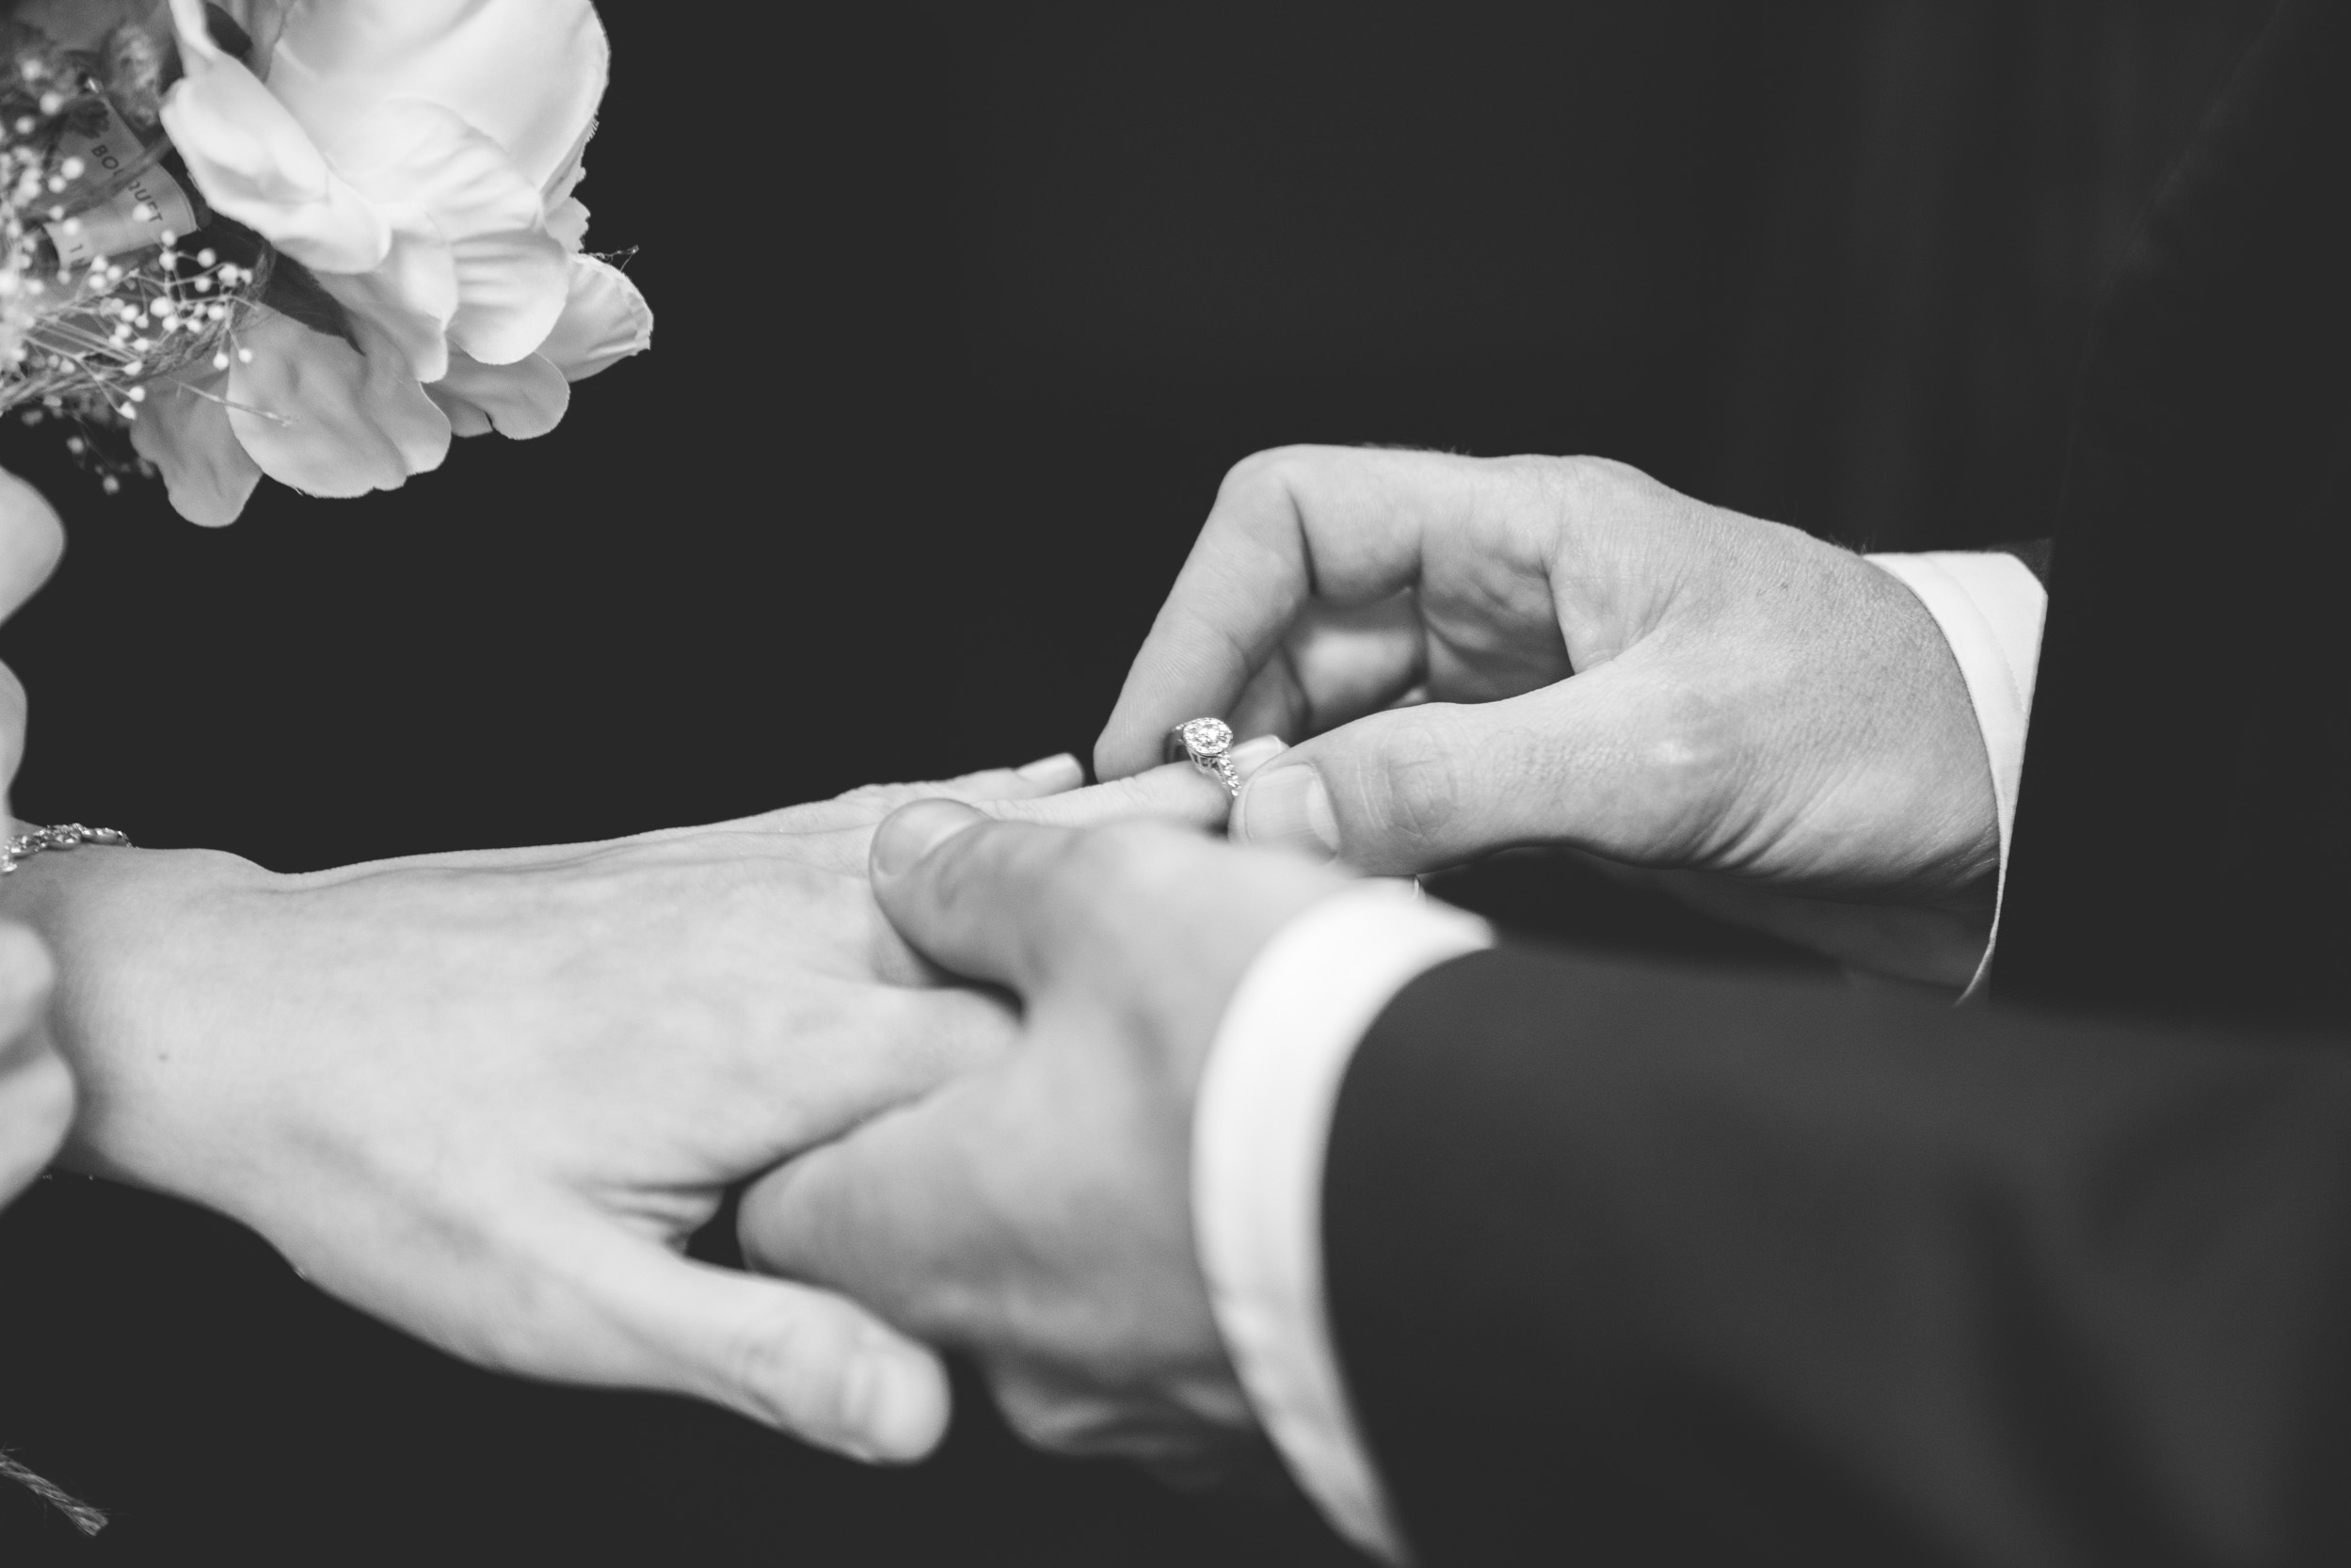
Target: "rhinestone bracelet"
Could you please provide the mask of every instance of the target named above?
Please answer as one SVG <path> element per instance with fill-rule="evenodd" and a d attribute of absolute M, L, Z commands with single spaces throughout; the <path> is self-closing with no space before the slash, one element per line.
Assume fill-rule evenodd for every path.
<path fill-rule="evenodd" d="M 45 851 L 72 849 L 87 844 L 113 847 L 131 847 L 131 841 L 123 832 L 109 828 L 91 828 L 79 823 L 48 826 L 36 826 L 24 835 L 9 839 L 0 846 L 0 876 L 13 872 L 22 861 Z"/>

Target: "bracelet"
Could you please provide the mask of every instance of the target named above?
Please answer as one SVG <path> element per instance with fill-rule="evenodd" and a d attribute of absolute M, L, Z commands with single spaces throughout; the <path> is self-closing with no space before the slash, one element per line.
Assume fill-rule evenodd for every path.
<path fill-rule="evenodd" d="M 49 826 L 35 826 L 26 834 L 9 839 L 0 846 L 0 876 L 13 872 L 22 861 L 45 851 L 72 849 L 87 843 L 109 847 L 131 847 L 131 841 L 123 832 L 109 828 L 91 828 L 79 823 Z"/>

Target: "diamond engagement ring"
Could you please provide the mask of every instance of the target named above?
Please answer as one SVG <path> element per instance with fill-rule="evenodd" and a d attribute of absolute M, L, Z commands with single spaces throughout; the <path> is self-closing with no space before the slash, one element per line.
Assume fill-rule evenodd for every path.
<path fill-rule="evenodd" d="M 1187 721 L 1170 730 L 1165 749 L 1170 761 L 1183 756 L 1203 773 L 1218 778 L 1231 795 L 1237 799 L 1241 784 L 1229 757 L 1234 738 L 1230 728 L 1222 718 L 1203 717 Z"/>

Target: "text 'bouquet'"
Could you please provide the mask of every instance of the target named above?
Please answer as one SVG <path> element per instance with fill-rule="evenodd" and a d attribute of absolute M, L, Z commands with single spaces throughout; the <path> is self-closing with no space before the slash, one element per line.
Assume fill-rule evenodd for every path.
<path fill-rule="evenodd" d="M 574 194 L 608 72 L 608 43 L 589 0 L 23 0 L 0 20 L 0 408 L 81 422 L 69 444 L 116 487 L 120 467 L 152 467 L 181 515 L 207 525 L 232 521 L 264 474 L 311 494 L 352 497 L 440 465 L 453 435 L 537 436 L 554 427 L 567 409 L 570 384 L 649 345 L 651 312 L 621 271 L 582 249 L 588 215 Z"/>

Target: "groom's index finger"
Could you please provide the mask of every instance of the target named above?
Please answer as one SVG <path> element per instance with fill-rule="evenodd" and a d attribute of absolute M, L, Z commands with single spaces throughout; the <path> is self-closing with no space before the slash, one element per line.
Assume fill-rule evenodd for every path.
<path fill-rule="evenodd" d="M 1098 777 L 1122 777 L 1159 763 L 1167 729 L 1193 716 L 1228 716 L 1254 675 L 1271 659 L 1310 598 L 1356 606 L 1391 596 L 1417 581 L 1423 534 L 1438 518 L 1458 511 L 1476 483 L 1476 461 L 1434 453 L 1304 446 L 1268 450 L 1241 461 L 1226 475 L 1207 521 L 1134 662 L 1095 753 Z"/>

